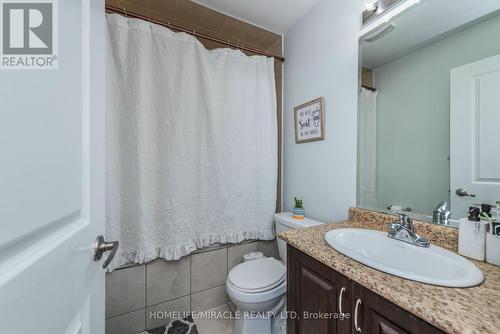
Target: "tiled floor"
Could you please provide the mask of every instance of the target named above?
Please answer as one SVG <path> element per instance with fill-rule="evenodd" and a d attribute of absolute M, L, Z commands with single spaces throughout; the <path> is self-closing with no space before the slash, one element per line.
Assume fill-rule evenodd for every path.
<path fill-rule="evenodd" d="M 199 334 L 233 334 L 233 319 L 202 319 L 200 320 L 195 320 Z M 227 304 L 222 306 L 221 306 L 208 311 L 208 312 L 213 311 L 223 313 L 228 313 L 230 310 Z"/>

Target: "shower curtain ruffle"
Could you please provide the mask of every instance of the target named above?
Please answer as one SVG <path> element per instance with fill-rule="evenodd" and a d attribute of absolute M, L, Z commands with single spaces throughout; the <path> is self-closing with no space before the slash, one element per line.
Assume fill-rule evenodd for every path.
<path fill-rule="evenodd" d="M 109 272 L 117 268 L 117 267 L 132 263 L 139 264 L 147 263 L 159 258 L 167 260 L 177 260 L 199 249 L 205 248 L 215 244 L 235 244 L 240 243 L 246 240 L 272 240 L 276 237 L 274 233 L 266 232 L 241 232 L 229 235 L 209 235 L 192 241 L 192 244 L 179 246 L 164 246 L 141 249 L 117 254 L 111 265 L 110 263 Z"/>

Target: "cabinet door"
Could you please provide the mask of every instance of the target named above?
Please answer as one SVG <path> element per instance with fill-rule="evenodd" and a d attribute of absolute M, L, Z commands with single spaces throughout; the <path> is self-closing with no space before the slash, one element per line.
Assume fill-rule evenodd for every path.
<path fill-rule="evenodd" d="M 288 266 L 288 310 L 292 312 L 289 319 L 287 333 L 292 334 L 323 334 L 350 333 L 350 319 L 341 320 L 338 319 L 339 301 L 342 305 L 341 311 L 348 314 L 350 305 L 349 289 L 350 285 L 347 279 L 330 268 L 289 246 L 287 258 Z M 298 317 L 293 318 L 294 314 Z"/>
<path fill-rule="evenodd" d="M 299 266 L 298 283 L 300 285 L 298 299 L 300 301 L 297 306 L 297 312 L 300 317 L 299 322 L 299 333 L 304 334 L 319 334 L 336 333 L 336 321 L 333 319 L 329 319 L 322 316 L 322 314 L 328 314 L 336 311 L 336 286 L 331 282 L 322 277 L 305 266 Z"/>
<path fill-rule="evenodd" d="M 358 334 L 419 334 L 421 333 L 432 334 L 444 333 L 443 332 L 424 321 L 358 284 L 352 282 L 352 301 L 353 309 L 352 332 Z"/>
<path fill-rule="evenodd" d="M 409 333 L 392 322 L 386 319 L 371 309 L 370 308 L 368 317 L 370 322 L 368 323 L 369 329 L 369 333 L 376 334 L 407 334 Z"/>

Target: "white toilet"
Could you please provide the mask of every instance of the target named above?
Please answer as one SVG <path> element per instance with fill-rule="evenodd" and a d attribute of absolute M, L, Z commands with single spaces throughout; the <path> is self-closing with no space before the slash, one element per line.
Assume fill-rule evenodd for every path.
<path fill-rule="evenodd" d="M 286 242 L 278 238 L 278 245 L 279 255 L 282 261 L 272 258 L 261 257 L 256 259 L 246 261 L 232 268 L 228 275 L 226 283 L 226 290 L 233 303 L 237 306 L 236 317 L 234 325 L 234 334 L 279 334 L 279 327 L 273 331 L 272 316 L 279 313 L 285 304 L 286 284 Z M 277 234 L 285 230 L 305 228 L 318 225 L 323 223 L 307 218 L 300 220 L 293 218 L 291 213 L 277 213 L 274 218 Z"/>

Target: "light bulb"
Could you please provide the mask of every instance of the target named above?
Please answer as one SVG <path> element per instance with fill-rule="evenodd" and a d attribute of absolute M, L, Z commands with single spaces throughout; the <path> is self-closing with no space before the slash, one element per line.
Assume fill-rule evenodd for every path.
<path fill-rule="evenodd" d="M 376 3 L 368 3 L 365 5 L 365 9 L 368 11 L 372 12 L 376 10 L 377 8 Z"/>

